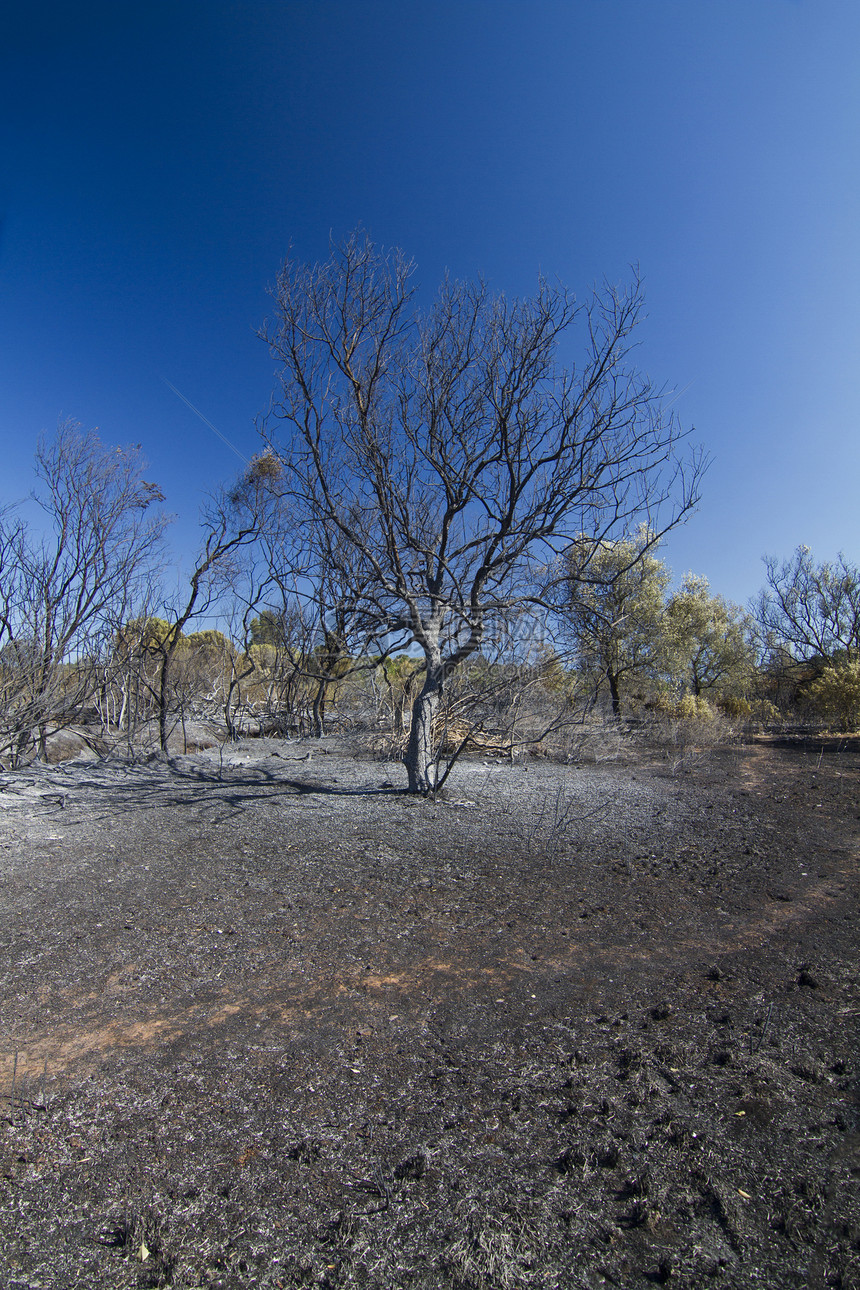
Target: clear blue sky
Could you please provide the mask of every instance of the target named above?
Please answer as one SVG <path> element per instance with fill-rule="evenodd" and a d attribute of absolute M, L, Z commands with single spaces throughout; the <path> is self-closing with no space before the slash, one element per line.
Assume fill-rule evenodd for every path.
<path fill-rule="evenodd" d="M 787 554 L 802 541 L 823 559 L 840 550 L 860 562 L 860 4 L 855 0 L 257 0 L 79 4 L 38 4 L 0 21 L 0 103 L 1 499 L 27 493 L 35 440 L 64 416 L 98 428 L 108 443 L 139 442 L 179 521 L 174 537 L 178 553 L 190 548 L 201 495 L 234 473 L 240 462 L 164 383 L 169 380 L 247 456 L 259 448 L 253 424 L 272 391 L 272 362 L 255 333 L 267 311 L 267 290 L 291 241 L 301 259 L 324 258 L 329 240 L 362 223 L 378 241 L 404 247 L 429 293 L 447 267 L 458 276 L 482 275 L 510 295 L 531 291 L 539 271 L 581 291 L 600 279 L 624 280 L 635 261 L 644 276 L 648 308 L 639 360 L 654 379 L 680 394 L 674 408 L 713 457 L 700 511 L 667 546 L 671 567 L 706 575 L 715 590 L 743 603 L 762 583 L 762 553 Z"/>

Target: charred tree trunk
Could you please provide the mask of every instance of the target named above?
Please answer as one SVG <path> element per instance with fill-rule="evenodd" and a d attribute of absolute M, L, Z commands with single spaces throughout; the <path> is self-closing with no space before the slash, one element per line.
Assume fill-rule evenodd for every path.
<path fill-rule="evenodd" d="M 327 679 L 322 679 L 317 688 L 313 701 L 312 709 L 313 731 L 316 738 L 324 738 L 325 732 L 326 694 L 328 683 Z"/>
<path fill-rule="evenodd" d="M 157 699 L 158 707 L 159 747 L 164 753 L 168 752 L 169 737 L 171 730 L 169 723 L 171 702 L 170 689 L 173 662 L 181 632 L 181 626 L 176 626 L 172 630 L 168 643 L 161 646 L 159 650 L 161 661 Z"/>
<path fill-rule="evenodd" d="M 613 718 L 616 722 L 620 722 L 621 718 L 621 699 L 619 685 L 619 677 L 612 671 L 608 671 L 607 678 L 610 689 L 612 713 Z"/>
<path fill-rule="evenodd" d="M 159 748 L 166 753 L 168 749 L 169 730 L 168 725 L 169 701 L 169 681 L 170 663 L 172 659 L 172 653 L 167 653 L 162 658 L 159 678 L 158 701 Z"/>
<path fill-rule="evenodd" d="M 408 777 L 408 787 L 410 792 L 427 795 L 433 792 L 436 786 L 436 770 L 433 731 L 433 722 L 441 702 L 444 679 L 444 670 L 440 659 L 428 660 L 424 684 L 413 705 L 410 732 L 404 759 Z"/>

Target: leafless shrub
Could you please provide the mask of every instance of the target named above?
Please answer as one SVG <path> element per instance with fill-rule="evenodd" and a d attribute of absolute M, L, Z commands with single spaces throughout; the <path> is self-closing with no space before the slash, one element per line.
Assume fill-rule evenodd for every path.
<path fill-rule="evenodd" d="M 703 766 L 717 749 L 732 745 L 737 739 L 737 728 L 733 723 L 706 705 L 700 705 L 698 709 L 694 707 L 689 715 L 666 714 L 652 717 L 638 728 L 638 738 L 648 748 L 658 751 L 669 764 L 672 775 L 688 774 Z"/>
<path fill-rule="evenodd" d="M 143 595 L 160 555 L 166 517 L 154 509 L 163 497 L 155 485 L 144 480 L 139 448 L 107 449 L 93 432 L 83 433 L 75 423 L 62 424 L 53 441 L 40 443 L 36 456 L 37 490 L 32 498 L 44 514 L 45 532 L 8 511 L 0 514 L 0 750 L 17 766 L 34 752 L 44 757 L 49 732 L 78 719 L 82 709 L 108 681 L 111 636 Z"/>

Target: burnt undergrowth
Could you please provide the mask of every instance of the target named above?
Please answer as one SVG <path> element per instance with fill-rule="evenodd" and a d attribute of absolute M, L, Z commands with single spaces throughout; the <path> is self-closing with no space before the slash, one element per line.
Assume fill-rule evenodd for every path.
<path fill-rule="evenodd" d="M 417 802 L 398 792 L 388 767 L 331 753 L 300 769 L 238 749 L 235 764 L 198 761 L 37 772 L 4 801 L 0 1099 L 0 1273 L 6 1286 L 431 1286 L 446 1287 L 857 1286 L 860 1273 L 860 1112 L 856 922 L 859 759 L 853 750 L 762 746 L 715 752 L 689 776 L 667 776 L 663 761 L 581 768 L 466 763 L 445 799 Z"/>

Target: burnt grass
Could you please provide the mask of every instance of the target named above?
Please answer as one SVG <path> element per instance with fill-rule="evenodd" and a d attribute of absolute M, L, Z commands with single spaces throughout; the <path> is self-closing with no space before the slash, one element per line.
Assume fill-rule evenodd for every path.
<path fill-rule="evenodd" d="M 732 746 L 679 766 L 643 749 L 619 762 L 583 766 L 463 762 L 436 803 L 404 795 L 402 770 L 338 744 L 246 743 L 235 750 L 137 763 L 78 761 L 0 776 L 0 1284 L 5 1287 L 490 1287 L 860 1287 L 860 1154 L 857 927 L 860 748 L 844 740 Z"/>

